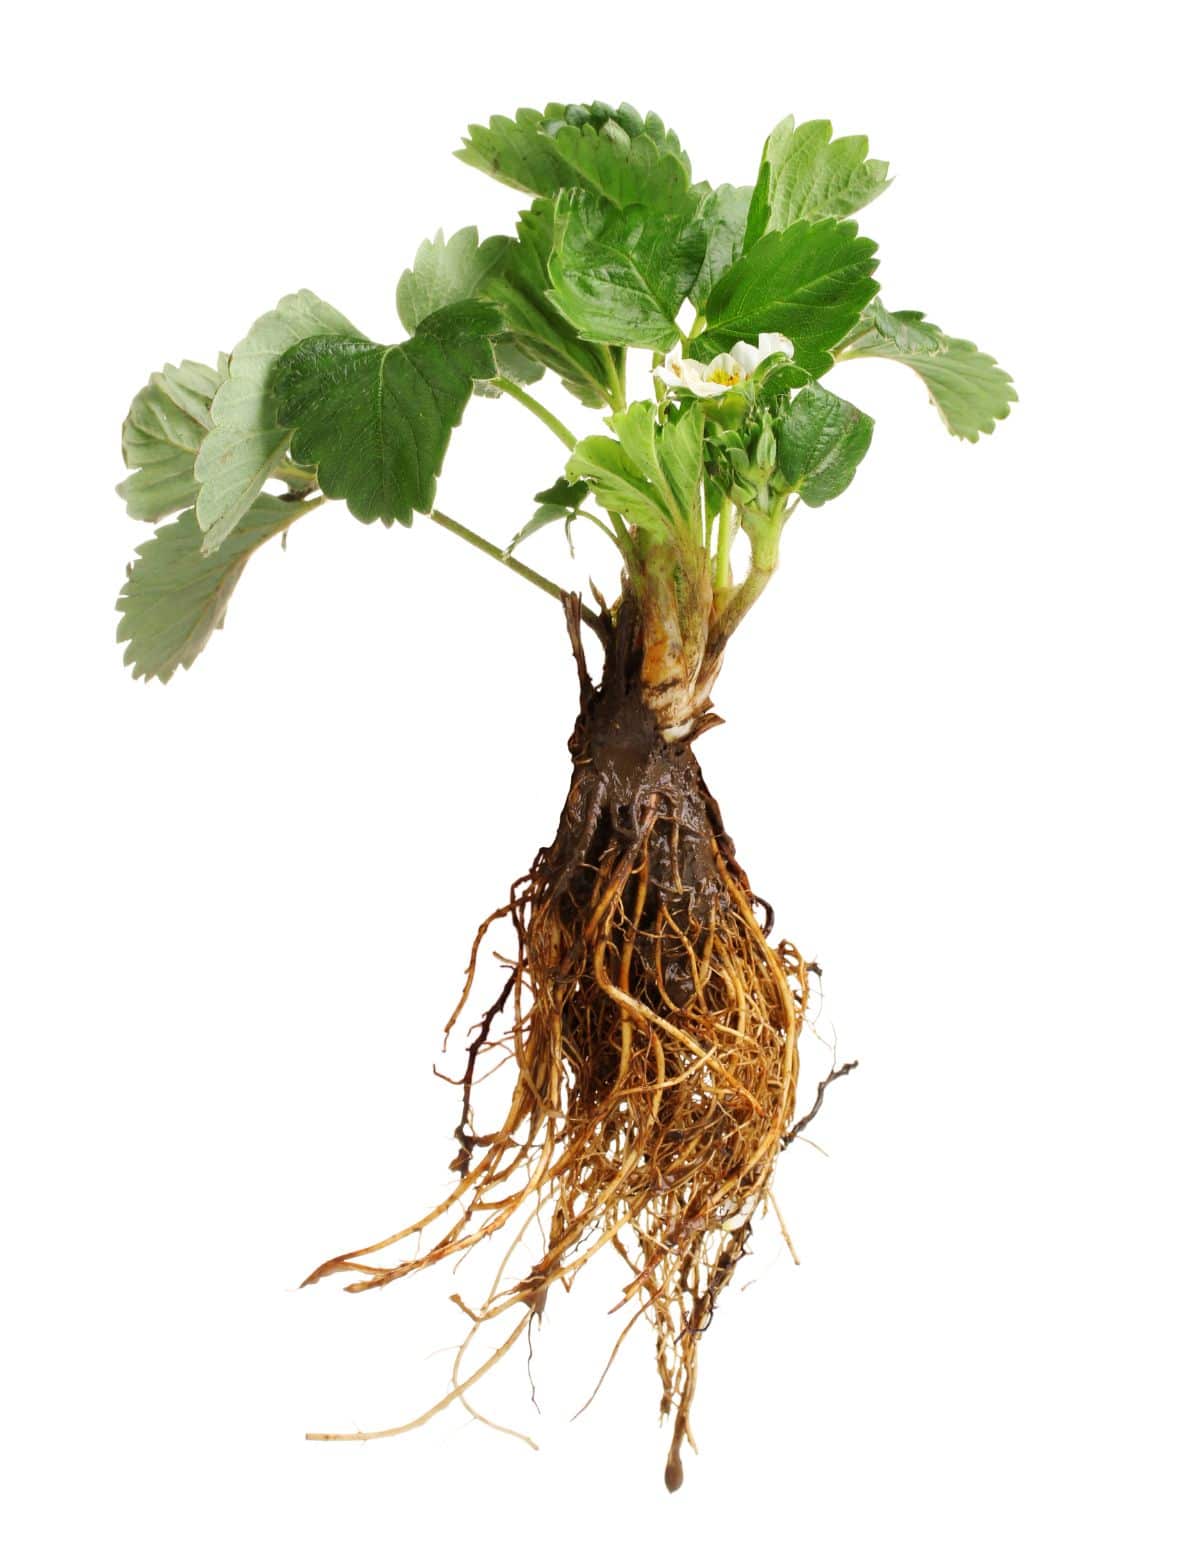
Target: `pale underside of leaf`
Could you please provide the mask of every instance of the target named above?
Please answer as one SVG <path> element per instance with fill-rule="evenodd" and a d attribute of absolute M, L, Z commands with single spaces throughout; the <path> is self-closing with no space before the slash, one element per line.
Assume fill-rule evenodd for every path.
<path fill-rule="evenodd" d="M 117 488 L 132 518 L 154 522 L 192 503 L 197 490 L 193 467 L 200 444 L 211 427 L 211 403 L 227 371 L 227 359 L 222 355 L 216 370 L 192 361 L 164 366 L 135 397 L 122 430 L 122 456 L 131 473 Z"/>
<path fill-rule="evenodd" d="M 178 668 L 189 668 L 216 630 L 223 626 L 228 601 L 251 555 L 272 538 L 280 535 L 306 511 L 306 505 L 263 494 L 254 501 L 237 532 L 217 557 L 205 553 L 193 508 L 163 526 L 139 549 L 117 604 L 121 617 L 116 640 L 127 645 L 124 659 L 136 678 L 168 680 Z"/>
<path fill-rule="evenodd" d="M 447 240 L 440 229 L 433 239 L 423 241 L 419 247 L 412 266 L 402 274 L 396 288 L 396 308 L 401 321 L 408 333 L 415 332 L 425 317 L 450 304 L 478 297 L 488 279 L 504 261 L 505 240 L 498 236 L 479 242 L 477 227 L 469 226 L 459 230 Z"/>
<path fill-rule="evenodd" d="M 201 445 L 194 468 L 200 485 L 195 509 L 207 552 L 216 551 L 237 525 L 287 452 L 291 430 L 280 427 L 268 383 L 272 367 L 285 350 L 306 337 L 326 333 L 359 338 L 360 334 L 344 316 L 309 291 L 302 290 L 282 298 L 276 308 L 260 317 L 230 355 L 229 376 L 218 392 L 212 404 L 212 428 Z"/>
<path fill-rule="evenodd" d="M 484 297 L 489 281 L 505 266 L 511 240 L 498 235 L 479 242 L 477 229 L 473 226 L 461 229 L 446 240 L 441 231 L 420 245 L 412 267 L 401 275 L 396 291 L 397 312 L 406 330 L 413 333 L 428 316 L 451 304 Z M 522 384 L 533 384 L 543 376 L 545 368 L 526 354 L 510 339 L 502 338 L 495 343 L 497 374 Z M 492 397 L 501 393 L 490 380 L 478 380 L 474 386 L 475 394 Z"/>
<path fill-rule="evenodd" d="M 875 299 L 847 342 L 837 352 L 838 359 L 883 358 L 904 363 L 920 376 L 947 429 L 956 436 L 975 443 L 981 434 L 992 434 L 998 421 L 1005 419 L 1018 398 L 1010 376 L 991 356 L 979 350 L 972 342 L 947 335 L 917 311 L 887 311 Z"/>

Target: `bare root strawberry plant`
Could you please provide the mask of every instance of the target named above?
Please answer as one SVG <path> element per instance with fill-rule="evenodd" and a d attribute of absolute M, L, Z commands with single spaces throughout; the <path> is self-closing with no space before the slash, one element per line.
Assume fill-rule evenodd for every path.
<path fill-rule="evenodd" d="M 167 680 L 208 643 L 251 556 L 335 499 L 360 521 L 410 526 L 418 513 L 562 604 L 581 689 L 566 799 L 555 835 L 480 928 L 452 1026 L 475 1005 L 484 1017 L 467 1033 L 452 1193 L 387 1239 L 325 1260 L 308 1281 L 342 1275 L 360 1292 L 460 1256 L 503 1232 L 541 1231 L 535 1260 L 499 1279 L 477 1307 L 441 1408 L 468 1394 L 587 1262 L 609 1247 L 627 1269 L 616 1345 L 641 1322 L 652 1334 L 663 1415 L 672 1421 L 665 1482 L 677 1489 L 691 1428 L 698 1344 L 769 1200 L 776 1160 L 844 1067 L 819 1079 L 808 1115 L 797 1121 L 799 1039 L 809 1003 L 811 966 L 785 938 L 740 863 L 695 756 L 696 740 L 717 721 L 712 698 L 728 645 L 777 571 L 788 523 L 845 491 L 872 440 L 872 418 L 821 383 L 833 366 L 872 356 L 914 369 L 950 432 L 972 442 L 1006 416 L 1015 394 L 995 360 L 911 310 L 887 310 L 878 296 L 876 247 L 851 218 L 890 182 L 862 136 L 833 139 L 827 122 L 781 123 L 768 137 L 753 185 L 697 183 L 678 139 L 657 116 L 596 103 L 528 109 L 472 127 L 458 156 L 526 197 L 514 234 L 481 240 L 473 227 L 423 243 L 395 292 L 405 340 L 380 345 L 310 291 L 288 294 L 213 365 L 165 366 L 137 396 L 124 427 L 124 500 L 134 519 L 162 524 L 139 550 L 120 598 L 120 637 L 135 676 Z M 472 399 L 513 398 L 564 446 L 562 469 L 507 546 L 487 539 L 434 505 L 447 445 Z M 620 584 L 614 600 L 560 587 L 520 557 L 530 535 L 557 524 L 594 526 L 615 552 Z M 549 374 L 604 424 L 580 438 L 530 388 Z M 511 939 L 498 990 L 473 998 L 484 937 L 502 923 Z M 477 1120 L 475 1083 L 499 1061 L 512 1081 L 504 1109 Z M 585 641 L 593 635 L 603 662 L 598 682 L 589 673 Z M 486 1332 L 493 1340 L 472 1365 L 465 1346 Z M 398 1434 L 407 1425 L 331 1439 Z"/>

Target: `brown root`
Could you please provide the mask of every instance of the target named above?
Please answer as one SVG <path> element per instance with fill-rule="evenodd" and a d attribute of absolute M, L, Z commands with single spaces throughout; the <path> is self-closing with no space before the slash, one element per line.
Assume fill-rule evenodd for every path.
<path fill-rule="evenodd" d="M 630 1269 L 620 1304 L 653 1325 L 663 1415 L 674 1414 L 665 1482 L 678 1489 L 696 1379 L 697 1347 L 767 1200 L 777 1155 L 789 1140 L 798 1079 L 798 1040 L 808 998 L 809 969 L 789 942 L 770 943 L 771 913 L 752 893 L 688 743 L 664 743 L 639 693 L 636 625 L 618 616 L 599 690 L 593 689 L 578 653 L 584 704 L 570 745 L 576 769 L 556 839 L 478 932 L 452 1029 L 469 999 L 484 938 L 494 923 L 507 918 L 517 945 L 508 976 L 467 1046 L 455 1192 L 421 1219 L 386 1240 L 327 1261 L 309 1279 L 350 1273 L 352 1291 L 371 1289 L 471 1250 L 525 1211 L 547 1214 L 543 1254 L 517 1282 L 497 1286 L 474 1317 L 472 1333 L 515 1308 L 520 1315 L 494 1354 L 459 1384 L 460 1352 L 452 1391 L 431 1413 L 458 1399 L 515 1343 L 531 1314 L 540 1316 L 549 1291 L 610 1245 Z M 492 1052 L 510 1054 L 516 1078 L 504 1119 L 483 1134 L 476 1129 L 471 1096 L 480 1068 Z M 390 1264 L 381 1256 L 418 1231 L 436 1235 L 424 1251 Z M 504 1012 L 510 1014 L 504 1035 L 493 1033 Z"/>

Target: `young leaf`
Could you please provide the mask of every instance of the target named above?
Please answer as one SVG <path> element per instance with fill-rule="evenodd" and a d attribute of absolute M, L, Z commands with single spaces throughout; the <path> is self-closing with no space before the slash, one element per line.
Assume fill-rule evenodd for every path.
<path fill-rule="evenodd" d="M 888 186 L 888 163 L 867 158 L 867 137 L 853 136 L 831 140 L 832 127 L 828 121 L 812 121 L 796 126 L 791 115 L 777 126 L 766 142 L 746 227 L 747 250 L 765 233 L 784 230 L 797 221 L 849 216 L 866 205 Z"/>
<path fill-rule="evenodd" d="M 556 204 L 554 249 L 550 257 L 551 301 L 586 341 L 667 351 L 679 336 L 675 318 L 700 269 L 706 249 L 705 233 L 683 212 L 660 214 L 636 205 L 623 210 L 585 190 L 563 191 Z"/>
<path fill-rule="evenodd" d="M 993 433 L 996 422 L 1007 417 L 1017 395 L 1009 375 L 990 357 L 969 341 L 948 336 L 917 311 L 888 312 L 876 299 L 837 354 L 839 360 L 865 357 L 886 358 L 907 364 L 923 379 L 931 400 L 951 433 L 974 443 L 981 433 Z"/>
<path fill-rule="evenodd" d="M 532 517 L 513 538 L 505 549 L 505 557 L 511 556 L 517 546 L 548 525 L 561 521 L 569 521 L 575 518 L 581 505 L 586 501 L 589 489 L 584 481 L 569 482 L 565 477 L 559 477 L 550 487 L 535 494 L 536 508 Z"/>
<path fill-rule="evenodd" d="M 602 508 L 622 514 L 630 523 L 654 533 L 671 532 L 682 539 L 688 535 L 697 501 L 703 450 L 703 408 L 694 403 L 663 424 L 657 421 L 654 408 L 649 402 L 635 402 L 625 411 L 607 419 L 617 437 L 593 436 L 582 440 L 567 463 L 567 477 L 586 479 Z"/>
<path fill-rule="evenodd" d="M 344 499 L 357 519 L 410 524 L 414 509 L 427 513 L 433 506 L 437 480 L 453 428 L 458 425 L 476 379 L 491 377 L 496 372 L 489 336 L 499 329 L 499 314 L 488 304 L 468 301 L 454 304 L 425 317 L 410 340 L 397 346 L 381 346 L 357 336 L 315 336 L 300 342 L 283 354 L 273 370 L 270 386 L 284 424 L 294 429 L 292 449 L 295 459 L 316 465 L 324 494 Z"/>
<path fill-rule="evenodd" d="M 216 629 L 222 627 L 229 598 L 251 555 L 266 542 L 285 531 L 310 506 L 263 494 L 255 500 L 229 544 L 216 557 L 203 553 L 201 532 L 193 508 L 158 529 L 152 538 L 140 547 L 116 606 L 121 615 L 117 643 L 129 642 L 123 659 L 137 678 L 168 680 L 179 667 L 189 668 Z"/>
<path fill-rule="evenodd" d="M 703 261 L 689 295 L 698 312 L 703 315 L 711 289 L 742 253 L 748 210 L 753 190 L 749 187 L 737 187 L 726 184 L 714 189 L 703 189 L 696 213 L 696 221 L 705 233 L 706 247 Z"/>
<path fill-rule="evenodd" d="M 814 508 L 841 494 L 849 484 L 871 441 L 874 421 L 856 407 L 815 383 L 800 390 L 776 430 L 778 470 L 790 490 L 797 491 L 806 504 Z"/>
<path fill-rule="evenodd" d="M 217 370 L 192 361 L 164 366 L 135 397 L 122 429 L 122 456 L 132 474 L 117 487 L 132 519 L 156 521 L 194 502 L 197 489 L 194 471 L 197 450 L 211 425 L 211 402 L 228 368 L 223 354 Z"/>
<path fill-rule="evenodd" d="M 584 341 L 546 297 L 550 282 L 546 266 L 553 247 L 554 215 L 552 203 L 540 198 L 519 218 L 517 239 L 504 239 L 503 263 L 485 285 L 484 295 L 498 307 L 514 348 L 558 375 L 566 386 L 585 406 L 599 407 L 607 401 L 607 353 Z"/>
<path fill-rule="evenodd" d="M 197 521 L 205 534 L 204 551 L 213 553 L 236 527 L 288 449 L 290 430 L 280 426 L 267 384 L 273 366 L 283 352 L 298 341 L 315 334 L 332 334 L 362 339 L 353 325 L 341 314 L 306 289 L 282 298 L 276 308 L 261 316 L 229 357 L 229 376 L 217 392 L 212 405 L 212 428 L 205 438 L 196 457 L 195 472 L 200 485 L 196 505 Z"/>
<path fill-rule="evenodd" d="M 817 223 L 797 222 L 785 231 L 768 234 L 738 259 L 715 284 L 707 302 L 705 331 L 691 346 L 692 354 L 707 361 L 741 341 L 755 341 L 760 332 L 779 332 L 793 341 L 795 366 L 817 379 L 832 363 L 831 349 L 842 341 L 878 288 L 872 277 L 876 264 L 874 242 L 858 235 L 856 223 L 827 219 Z"/>

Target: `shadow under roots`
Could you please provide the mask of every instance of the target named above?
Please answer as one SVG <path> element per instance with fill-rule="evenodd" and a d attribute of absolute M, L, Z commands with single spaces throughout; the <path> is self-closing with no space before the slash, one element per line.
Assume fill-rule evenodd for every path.
<path fill-rule="evenodd" d="M 770 944 L 772 912 L 751 890 L 688 742 L 664 743 L 640 697 L 636 622 L 623 610 L 608 637 L 602 685 L 593 687 L 584 665 L 576 600 L 569 618 L 581 685 L 581 710 L 569 745 L 575 769 L 556 837 L 478 932 L 453 1028 L 471 995 L 482 938 L 495 921 L 509 919 L 517 943 L 507 980 L 467 1047 L 455 1192 L 418 1222 L 376 1245 L 329 1260 L 309 1280 L 351 1272 L 353 1291 L 373 1288 L 466 1251 L 510 1224 L 515 1236 L 541 1214 L 544 1254 L 518 1282 L 505 1283 L 502 1269 L 456 1360 L 452 1391 L 417 1421 L 390 1430 L 319 1439 L 365 1439 L 406 1431 L 465 1394 L 516 1342 L 531 1314 L 541 1315 L 548 1292 L 611 1243 L 630 1269 L 623 1303 L 630 1316 L 612 1354 L 642 1316 L 654 1327 L 662 1414 L 675 1416 L 665 1478 L 671 1491 L 682 1483 L 681 1445 L 689 1440 L 698 1343 L 747 1243 L 753 1218 L 765 1204 L 777 1155 L 786 1143 L 796 1097 L 799 1034 L 808 997 L 808 971 L 791 943 Z M 484 1056 L 496 1048 L 512 1054 L 513 1093 L 505 1118 L 484 1131 L 475 1122 L 470 1095 Z M 513 1329 L 481 1367 L 462 1378 L 463 1353 L 483 1324 L 515 1312 Z M 370 1260 L 420 1229 L 437 1235 L 424 1253 L 386 1267 Z"/>

